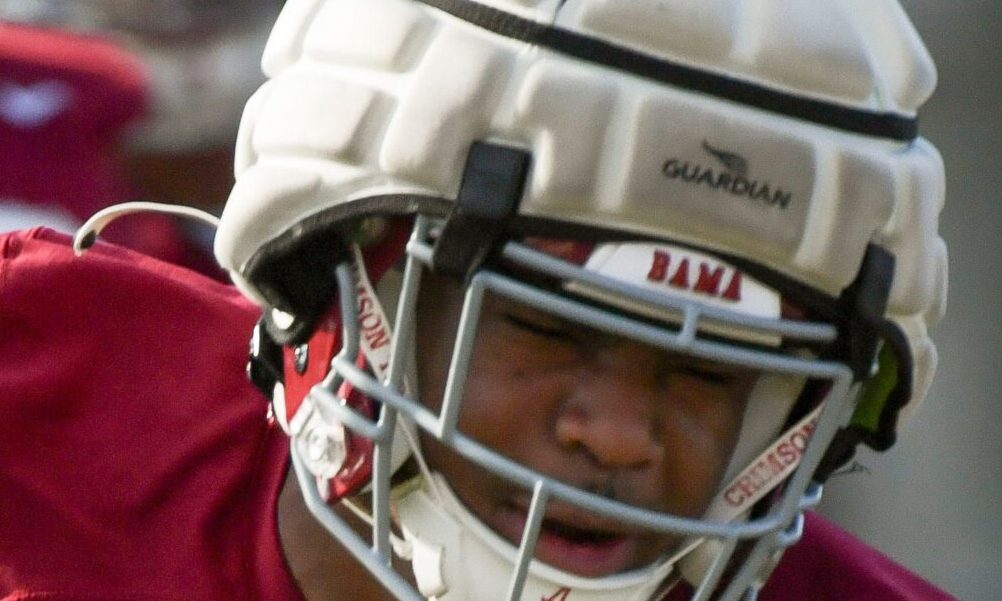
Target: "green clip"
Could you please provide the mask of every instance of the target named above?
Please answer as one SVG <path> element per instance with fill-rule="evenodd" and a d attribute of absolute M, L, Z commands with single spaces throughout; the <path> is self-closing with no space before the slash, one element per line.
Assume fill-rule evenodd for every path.
<path fill-rule="evenodd" d="M 851 419 L 851 425 L 861 428 L 869 432 L 877 432 L 879 425 L 880 419 L 887 401 L 898 382 L 898 369 L 899 365 L 897 357 L 889 345 L 881 345 L 878 355 L 878 372 L 864 384 L 859 401 Z"/>

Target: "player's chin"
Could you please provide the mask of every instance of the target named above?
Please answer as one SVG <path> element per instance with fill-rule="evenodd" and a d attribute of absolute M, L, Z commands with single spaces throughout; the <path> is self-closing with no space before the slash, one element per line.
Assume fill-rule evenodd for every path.
<path fill-rule="evenodd" d="M 587 578 L 599 578 L 646 567 L 670 551 L 677 542 L 673 537 L 652 535 L 632 529 L 573 510 L 549 511 L 541 526 L 534 553 L 536 559 L 559 570 Z M 527 518 L 527 511 L 515 505 L 505 505 L 492 512 L 486 523 L 515 546 L 519 546 Z"/>

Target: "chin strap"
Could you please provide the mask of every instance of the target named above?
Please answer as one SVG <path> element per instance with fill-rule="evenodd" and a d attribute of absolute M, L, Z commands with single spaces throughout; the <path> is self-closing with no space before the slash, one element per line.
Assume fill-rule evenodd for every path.
<path fill-rule="evenodd" d="M 333 504 L 365 489 L 373 471 L 373 443 L 364 430 L 373 428 L 378 416 L 378 407 L 358 390 L 338 378 L 330 362 L 343 353 L 356 354 L 359 367 L 370 369 L 373 377 L 380 383 L 387 382 L 392 352 L 392 334 L 389 320 L 368 276 L 361 250 L 354 243 L 350 248 L 350 277 L 339 278 L 339 287 L 346 303 L 354 302 L 354 309 L 342 304 L 343 319 L 339 313 L 335 319 L 338 333 L 324 331 L 324 340 L 299 347 L 297 353 L 318 355 L 311 359 L 312 368 L 326 373 L 321 382 L 305 388 L 299 379 L 297 386 L 292 386 L 297 370 L 286 357 L 284 384 L 277 384 L 272 398 L 276 418 L 299 449 L 305 466 L 313 475 L 322 497 Z M 395 472 L 415 451 L 418 442 L 405 418 L 398 416 L 391 448 L 391 474 Z M 345 340 L 342 319 L 357 323 L 357 340 Z M 307 374 L 305 382 L 309 383 L 316 374 Z"/>
<path fill-rule="evenodd" d="M 598 578 L 580 577 L 531 559 L 520 582 L 513 584 L 513 575 L 521 569 L 522 551 L 498 535 L 462 504 L 440 473 L 421 477 L 420 486 L 398 499 L 396 506 L 403 533 L 412 550 L 412 565 L 418 589 L 425 597 L 439 601 L 484 601 L 511 600 L 646 601 L 660 597 L 678 559 L 690 550 L 691 544 L 645 568 Z"/>
<path fill-rule="evenodd" d="M 101 231 L 116 219 L 133 213 L 153 213 L 190 219 L 204 223 L 218 230 L 220 221 L 218 217 L 200 209 L 179 205 L 141 201 L 135 201 L 112 205 L 95 213 L 82 225 L 78 228 L 74 236 L 73 243 L 74 252 L 79 256 L 95 244 Z"/>
<path fill-rule="evenodd" d="M 756 503 L 785 480 L 798 466 L 814 431 L 825 403 L 820 403 L 816 408 L 779 436 L 776 441 L 758 456 L 727 485 L 716 497 L 706 515 L 707 519 L 718 522 L 726 522 L 736 519 L 747 512 Z"/>
<path fill-rule="evenodd" d="M 809 443 L 825 404 L 822 402 L 812 411 L 783 433 L 718 493 L 705 515 L 705 519 L 717 523 L 724 523 L 741 520 L 750 512 L 754 505 L 786 480 L 798 466 Z M 714 592 L 708 584 L 712 576 L 719 575 L 726 567 L 726 562 L 717 562 L 718 557 L 727 550 L 728 543 L 721 540 L 696 539 L 693 544 L 694 549 L 679 561 L 679 568 L 682 578 L 697 588 L 692 601 L 707 599 Z M 784 549 L 797 542 L 802 534 L 802 522 L 799 517 L 790 532 L 783 534 Z M 816 494 L 811 495 L 802 509 L 820 502 L 820 485 Z"/>

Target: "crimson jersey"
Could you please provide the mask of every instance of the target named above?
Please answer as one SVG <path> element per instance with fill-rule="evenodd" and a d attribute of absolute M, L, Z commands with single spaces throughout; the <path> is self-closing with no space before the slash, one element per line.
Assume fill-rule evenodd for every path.
<path fill-rule="evenodd" d="M 243 375 L 249 335 L 258 311 L 231 288 L 185 270 L 101 243 L 81 258 L 74 257 L 67 236 L 39 229 L 0 237 L 0 503 L 0 600 L 102 601 L 121 600 L 168 601 L 276 600 L 303 601 L 287 568 L 277 534 L 276 505 L 288 464 L 287 438 L 266 419 L 266 402 Z M 810 516 L 804 540 L 787 554 L 760 598 L 764 601 L 885 601 L 951 598 L 820 518 Z"/>

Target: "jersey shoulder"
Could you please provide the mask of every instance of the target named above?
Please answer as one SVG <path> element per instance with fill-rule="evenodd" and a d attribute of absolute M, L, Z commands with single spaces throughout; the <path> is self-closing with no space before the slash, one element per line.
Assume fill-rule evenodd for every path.
<path fill-rule="evenodd" d="M 0 236 L 0 348 L 5 367 L 0 374 L 0 406 L 28 421 L 83 408 L 89 400 L 97 404 L 92 409 L 106 411 L 114 403 L 137 410 L 152 405 L 136 400 L 163 397 L 179 414 L 210 408 L 220 385 L 230 392 L 250 390 L 243 373 L 250 335 L 258 313 L 235 289 L 188 270 L 119 247 L 99 243 L 80 257 L 74 253 L 69 236 L 47 229 L 39 228 Z M 261 398 L 252 397 L 256 404 L 263 405 Z"/>
<path fill-rule="evenodd" d="M 182 330 L 172 326 L 171 339 L 180 344 L 187 340 L 184 332 L 195 332 L 197 327 L 215 325 L 217 329 L 243 328 L 256 319 L 258 310 L 232 287 L 184 268 L 120 247 L 100 242 L 79 257 L 73 252 L 71 237 L 46 227 L 0 234 L 0 301 L 3 309 L 0 318 L 11 320 L 16 332 L 27 333 L 26 328 L 43 331 L 77 325 L 70 331 L 63 331 L 63 336 L 111 335 L 118 339 L 136 338 L 138 333 L 181 321 L 187 326 Z M 124 332 L 121 326 L 126 324 L 134 329 Z"/>
<path fill-rule="evenodd" d="M 927 581 L 817 514 L 807 513 L 803 539 L 787 552 L 762 591 L 761 601 L 789 601 L 807 599 L 818 601 L 954 601 L 954 597 L 940 590 Z"/>
<path fill-rule="evenodd" d="M 244 372 L 249 337 L 258 312 L 232 288 L 195 273 L 113 246 L 100 244 L 77 258 L 67 236 L 43 229 L 0 235 L 0 416 L 0 533 L 0 599 L 24 590 L 36 596 L 57 590 L 63 599 L 173 599 L 289 598 L 248 593 L 259 582 L 278 582 L 289 591 L 274 530 L 274 502 L 285 471 L 287 444 L 267 418 L 267 400 L 248 382 Z M 257 565 L 274 566 L 266 577 Z M 235 583 L 249 590 L 234 592 Z"/>

